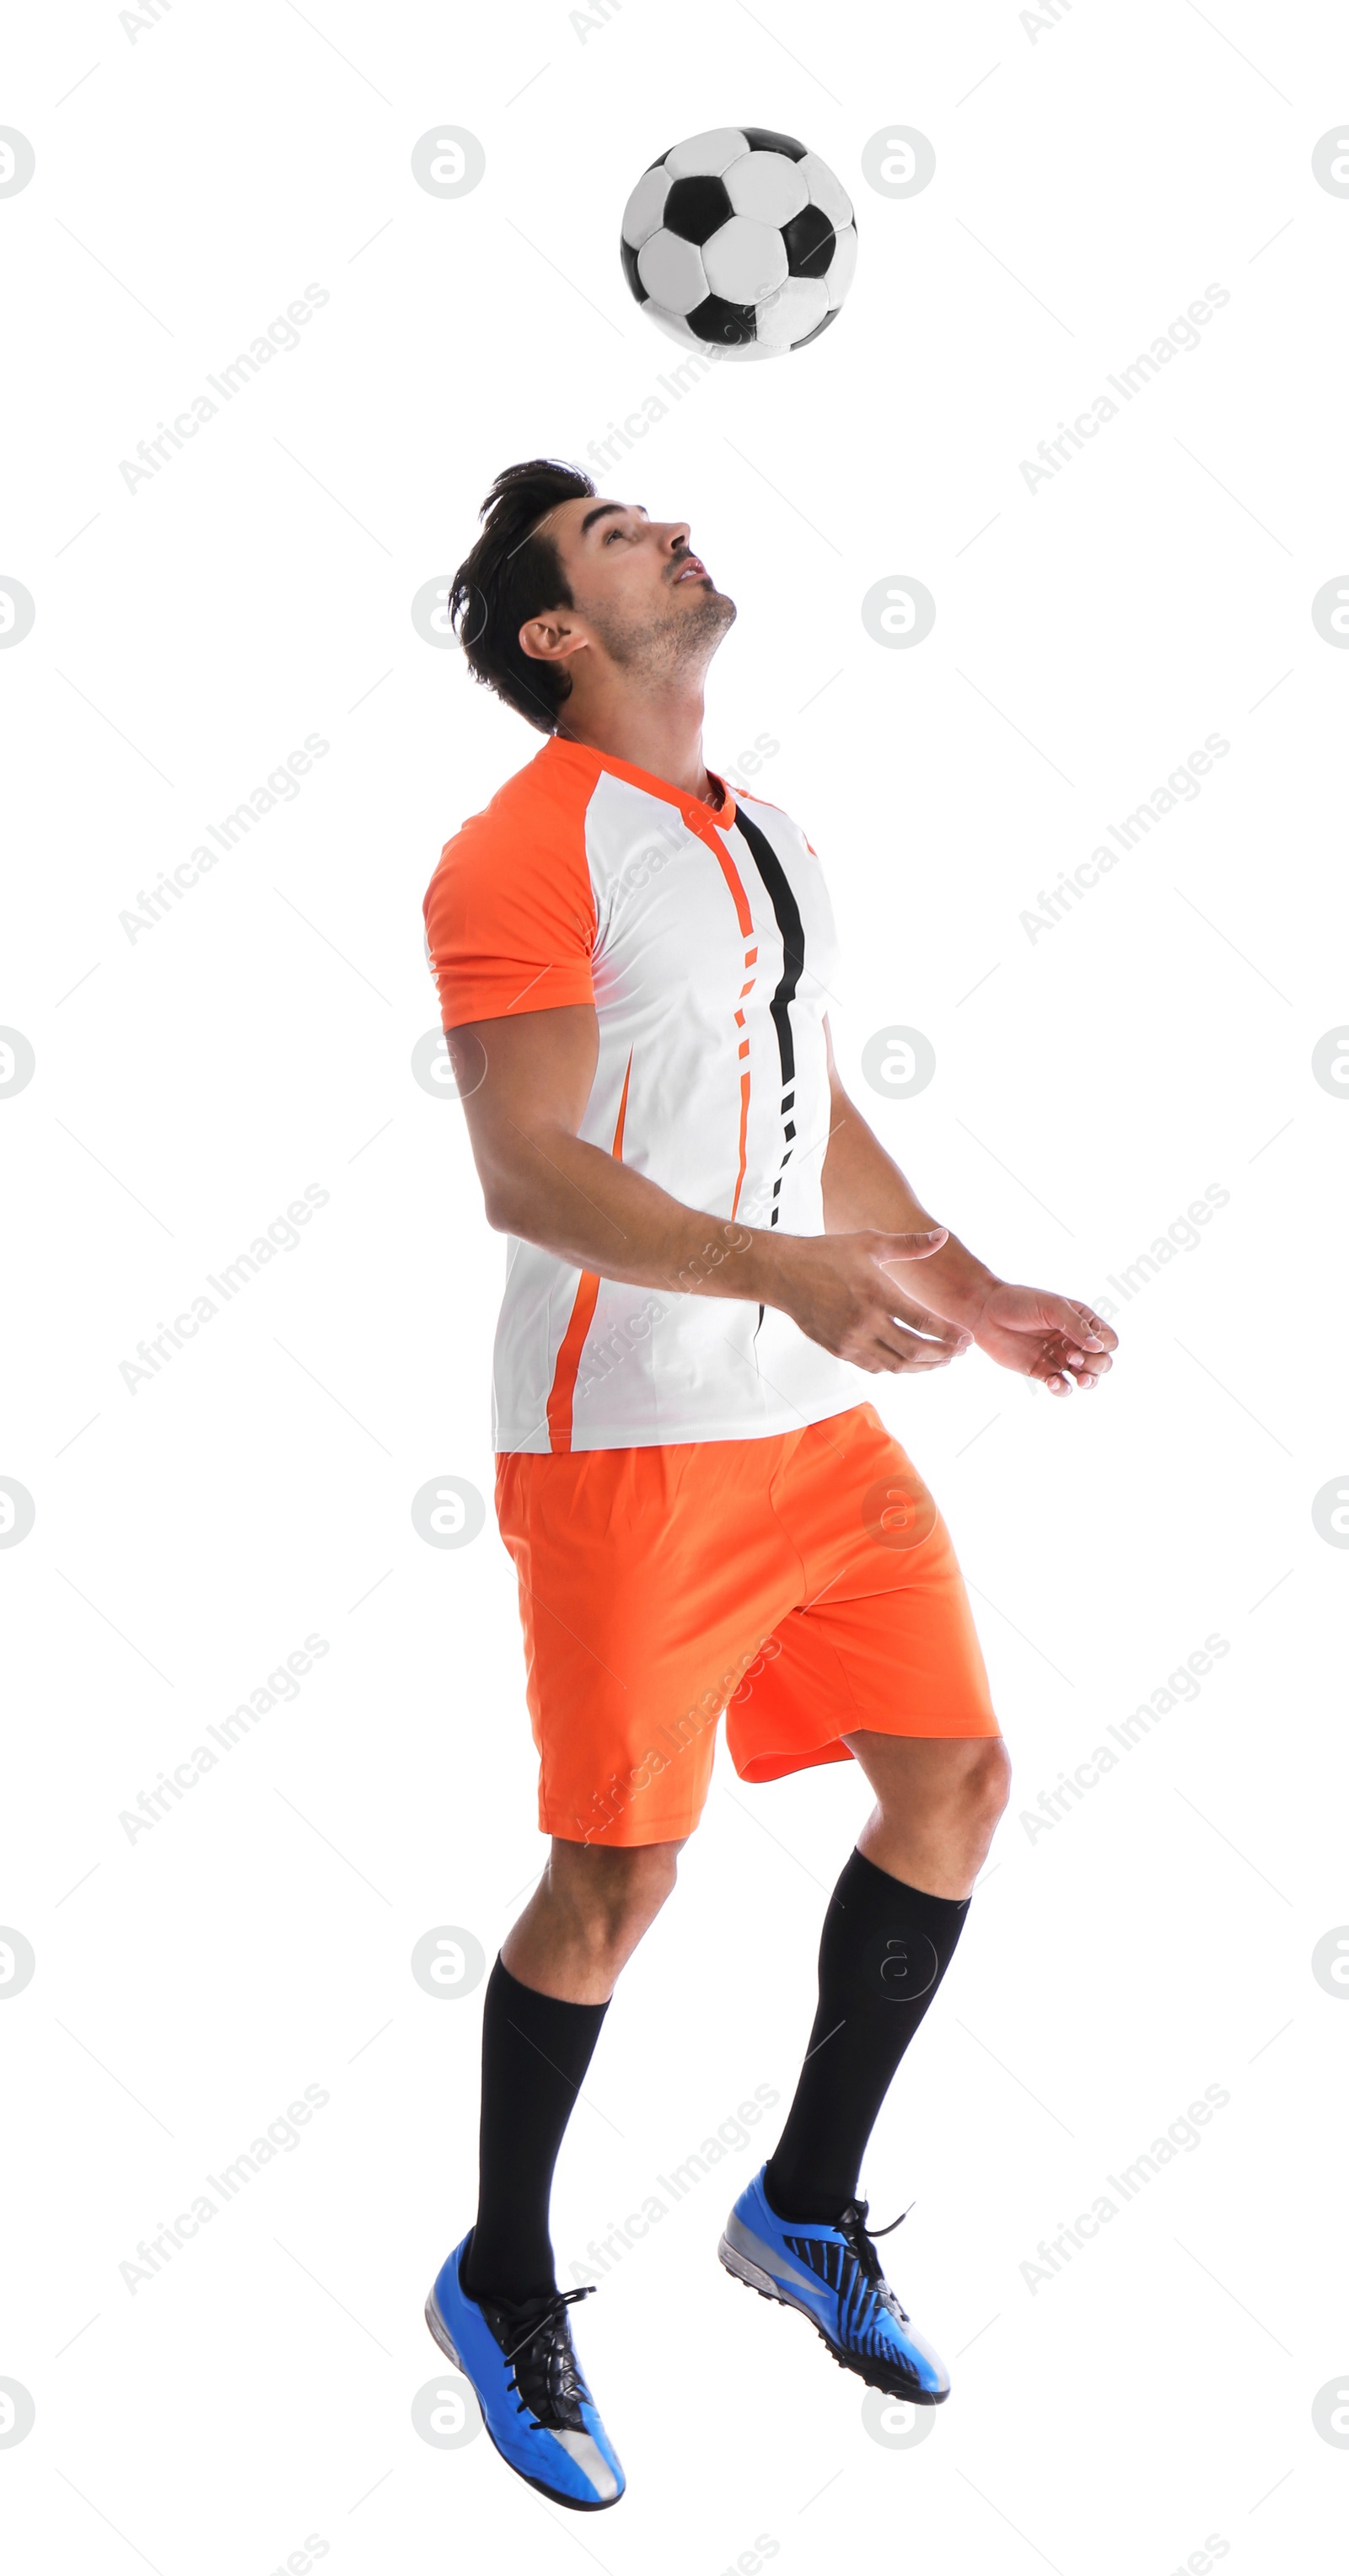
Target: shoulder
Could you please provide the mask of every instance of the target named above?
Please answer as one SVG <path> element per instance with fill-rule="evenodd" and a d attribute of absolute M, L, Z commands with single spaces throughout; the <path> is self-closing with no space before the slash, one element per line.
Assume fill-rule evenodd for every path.
<path fill-rule="evenodd" d="M 818 855 L 800 825 L 780 807 L 745 789 L 736 786 L 734 792 L 738 811 L 749 823 L 765 833 L 771 842 L 784 848 L 806 850 L 818 866 Z"/>
<path fill-rule="evenodd" d="M 585 749 L 551 736 L 533 760 L 507 780 L 482 810 L 467 818 L 445 843 L 427 897 L 428 905 L 445 878 L 472 880 L 509 864 L 514 872 L 538 870 L 550 876 L 586 870 L 585 819 L 599 765 Z"/>
<path fill-rule="evenodd" d="M 594 1003 L 589 962 L 598 928 L 586 840 L 586 813 L 599 765 L 593 755 L 553 737 L 527 767 L 510 779 L 481 812 L 469 818 L 445 845 L 423 905 L 428 954 L 439 986 L 444 1026 L 570 1003 Z"/>

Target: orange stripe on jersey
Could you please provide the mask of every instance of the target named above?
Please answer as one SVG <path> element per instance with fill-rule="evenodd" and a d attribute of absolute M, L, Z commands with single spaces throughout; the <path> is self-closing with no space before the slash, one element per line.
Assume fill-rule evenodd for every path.
<path fill-rule="evenodd" d="M 740 1116 L 738 1150 L 738 1169 L 731 1214 L 733 1218 L 738 1213 L 738 1204 L 746 1173 L 747 1163 L 747 1134 L 750 1091 L 750 1075 L 747 1067 L 740 1077 Z"/>
<path fill-rule="evenodd" d="M 738 870 L 718 831 L 698 824 L 693 826 L 716 857 L 736 907 L 738 924 L 743 937 L 750 938 L 753 931 L 753 917 Z M 740 1110 L 738 1148 L 738 1168 L 731 1213 L 736 1216 L 747 1167 L 747 1138 L 750 1092 L 750 1073 L 746 1064 L 740 1076 Z M 746 949 L 744 962 L 747 969 L 757 961 L 757 946 Z M 753 977 L 742 987 L 738 998 L 743 1000 L 757 979 Z M 742 1061 L 749 1053 L 748 1041 L 738 1047 Z M 744 1027 L 743 1013 L 736 1011 L 736 1024 Z"/>
<path fill-rule="evenodd" d="M 615 1158 L 621 1160 L 624 1129 L 632 1063 L 632 1053 L 630 1049 L 612 1149 Z"/>
<path fill-rule="evenodd" d="M 572 1416 L 574 1391 L 582 1346 L 593 1319 L 599 1288 L 599 1275 L 585 1270 L 581 1275 L 567 1330 L 560 1347 L 547 1407 L 550 1447 L 553 1452 L 570 1453 L 572 1445 Z"/>
<path fill-rule="evenodd" d="M 712 850 L 717 859 L 736 906 L 738 922 L 742 935 L 747 937 L 752 933 L 753 925 L 752 913 L 738 872 L 730 855 L 717 831 L 697 826 L 698 834 Z"/>
<path fill-rule="evenodd" d="M 574 1393 L 582 1349 L 594 1315 L 600 1282 L 599 1274 L 583 1270 L 579 1280 L 571 1315 L 558 1355 L 546 1411 L 552 1452 L 571 1453 Z M 612 1148 L 615 1158 L 621 1161 L 624 1129 L 632 1062 L 630 1051 Z"/>

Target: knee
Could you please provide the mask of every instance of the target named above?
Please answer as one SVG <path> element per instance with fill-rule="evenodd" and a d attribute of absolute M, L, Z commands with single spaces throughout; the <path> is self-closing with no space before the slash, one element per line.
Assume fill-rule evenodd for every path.
<path fill-rule="evenodd" d="M 1009 1801 L 1011 1782 L 1011 1764 L 1004 1741 L 999 1737 L 981 1744 L 972 1758 L 964 1785 L 964 1804 L 971 1825 L 991 1837 Z"/>
<path fill-rule="evenodd" d="M 931 1827 L 980 1861 L 987 1850 L 1010 1796 L 1010 1763 L 1001 1737 L 959 1745 L 953 1760 L 944 1764 L 938 1778 L 929 1782 L 928 1821 Z"/>
<path fill-rule="evenodd" d="M 959 1850 L 964 1868 L 976 1870 L 982 1867 L 1009 1799 L 1011 1771 L 1005 1744 L 999 1737 L 971 1745 L 948 1785 L 942 1808 L 934 1822 L 952 1851 Z"/>
<path fill-rule="evenodd" d="M 1012 1764 L 1007 1757 L 1007 1746 L 1000 1736 L 989 1736 L 989 1741 L 972 1748 L 958 1782 L 958 1833 L 977 1868 L 981 1868 L 1012 1789 Z"/>
<path fill-rule="evenodd" d="M 611 1855 L 620 1865 L 614 1872 L 615 1885 L 610 1890 L 610 1905 L 617 1919 L 624 1924 L 635 1923 L 643 1928 L 654 1918 L 675 1888 L 679 1844 L 660 1844 Z"/>
<path fill-rule="evenodd" d="M 601 1846 L 569 1847 L 566 1897 L 587 1945 L 596 1955 L 625 1958 L 657 1915 L 676 1884 L 679 1844 L 671 1843 L 625 1850 Z"/>

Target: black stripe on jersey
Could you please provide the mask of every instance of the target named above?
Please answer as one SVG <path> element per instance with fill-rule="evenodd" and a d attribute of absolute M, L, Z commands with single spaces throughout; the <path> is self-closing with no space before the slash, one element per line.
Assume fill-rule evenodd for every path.
<path fill-rule="evenodd" d="M 795 996 L 804 962 L 804 934 L 799 909 L 782 865 L 763 831 L 738 808 L 736 827 L 746 841 L 771 902 L 784 949 L 783 969 L 770 1006 L 778 1036 L 784 1091 L 793 1083 L 795 1070 L 794 1044 L 789 1005 Z"/>
<path fill-rule="evenodd" d="M 784 1150 L 773 1188 L 769 1226 L 776 1226 L 782 1177 L 792 1152 L 795 1136 L 795 1052 L 790 1010 L 804 966 L 804 933 L 800 913 L 786 873 L 765 834 L 739 807 L 735 826 L 745 841 L 770 900 L 783 946 L 783 968 L 769 1007 L 778 1037 L 782 1083 L 781 1104 Z"/>

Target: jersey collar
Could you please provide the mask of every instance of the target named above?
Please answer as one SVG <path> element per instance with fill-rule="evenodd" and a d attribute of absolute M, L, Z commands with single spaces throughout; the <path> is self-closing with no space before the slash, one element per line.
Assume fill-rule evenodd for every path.
<path fill-rule="evenodd" d="M 591 746 L 553 736 L 545 747 L 542 758 L 583 766 L 594 778 L 606 771 L 678 809 L 689 828 L 703 835 L 709 826 L 721 832 L 730 831 L 736 820 L 736 798 L 731 788 L 719 774 L 709 770 L 709 775 L 721 789 L 723 802 L 718 810 L 645 770 Z"/>

